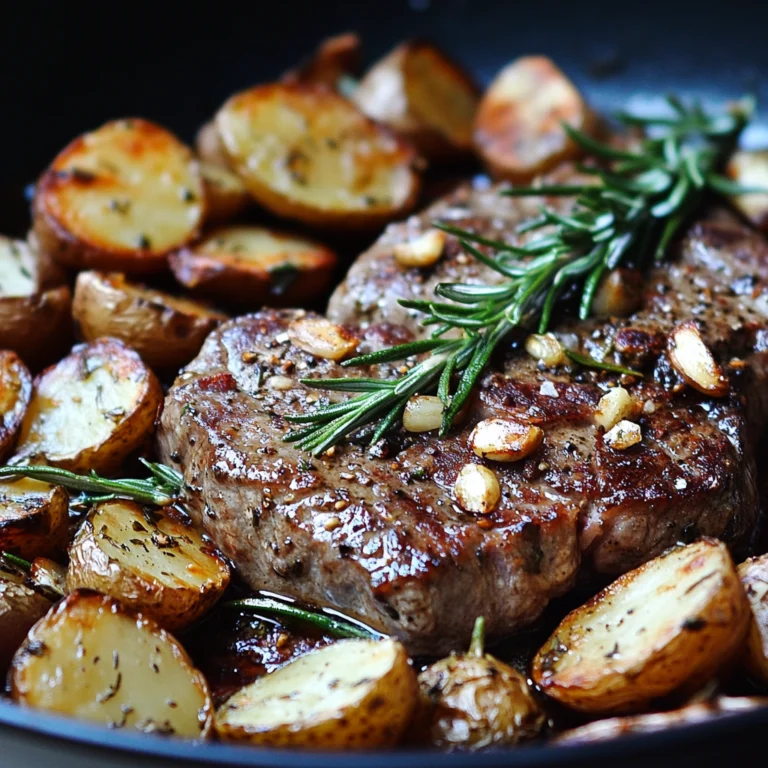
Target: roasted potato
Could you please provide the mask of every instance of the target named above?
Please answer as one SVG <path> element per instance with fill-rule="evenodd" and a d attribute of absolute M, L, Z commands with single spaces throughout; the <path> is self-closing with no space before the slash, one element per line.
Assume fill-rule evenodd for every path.
<path fill-rule="evenodd" d="M 314 84 L 323 85 L 336 90 L 342 77 L 354 77 L 360 72 L 362 59 L 362 43 L 358 35 L 354 33 L 343 33 L 323 40 L 311 56 L 297 66 L 286 72 L 281 79 L 282 83 L 295 84 Z"/>
<path fill-rule="evenodd" d="M 163 399 L 162 389 L 154 374 L 146 366 L 136 352 L 115 339 L 104 338 L 74 348 L 70 355 L 45 371 L 36 379 L 34 393 L 22 425 L 15 460 L 43 462 L 76 472 L 94 471 L 104 473 L 114 471 L 126 457 L 143 444 L 153 431 L 155 419 Z"/>
<path fill-rule="evenodd" d="M 211 549 L 194 529 L 180 521 L 178 513 L 170 509 L 147 511 L 132 501 L 118 500 L 100 504 L 92 510 L 79 529 L 69 549 L 70 560 L 66 578 L 67 590 L 92 589 L 119 599 L 121 603 L 150 617 L 170 631 L 176 631 L 189 625 L 215 603 L 229 584 L 229 567 Z"/>
<path fill-rule="evenodd" d="M 731 196 L 731 202 L 750 222 L 763 231 L 768 232 L 768 150 L 761 151 L 737 151 L 731 156 L 726 169 L 727 175 L 735 182 L 744 187 L 766 189 L 764 193 L 752 193 Z"/>
<path fill-rule="evenodd" d="M 287 234 L 263 227 L 251 226 L 233 226 L 218 229 L 196 244 L 172 255 L 170 259 L 171 268 L 180 283 L 191 290 L 214 299 L 244 308 L 255 309 L 266 303 L 296 305 L 321 295 L 329 285 L 337 260 L 336 255 L 327 247 L 306 238 Z"/>
<path fill-rule="evenodd" d="M 632 734 L 657 732 L 680 726 L 709 721 L 724 716 L 742 713 L 768 706 L 768 698 L 750 697 L 719 697 L 713 700 L 692 704 L 677 710 L 599 720 L 566 732 L 557 738 L 557 743 L 566 744 L 577 744 L 594 743 Z"/>
<path fill-rule="evenodd" d="M 576 158 L 580 153 L 579 147 L 562 129 L 563 122 L 583 132 L 594 131 L 596 119 L 577 89 L 550 59 L 540 56 L 527 56 L 516 60 L 500 71 L 483 96 L 478 109 L 474 126 L 474 145 L 492 175 L 518 183 L 526 183 L 538 175 L 549 171 L 562 162 Z"/>
<path fill-rule="evenodd" d="M 759 557 L 750 558 L 739 566 L 738 572 L 747 595 L 753 614 L 744 656 L 743 664 L 749 675 L 762 684 L 768 684 L 768 553 Z"/>
<path fill-rule="evenodd" d="M 215 121 L 211 120 L 203 125 L 198 131 L 195 141 L 195 150 L 202 162 L 224 168 L 228 168 L 228 160 L 216 126 Z"/>
<path fill-rule="evenodd" d="M 119 728 L 199 739 L 207 736 L 211 726 L 213 710 L 207 683 L 179 644 L 152 620 L 127 610 L 111 597 L 80 591 L 71 594 L 34 626 L 12 660 L 9 683 L 13 700 L 26 706 L 73 716 Z"/>
<path fill-rule="evenodd" d="M 409 41 L 398 46 L 369 70 L 361 81 L 352 99 L 367 116 L 386 124 L 411 141 L 422 155 L 434 161 L 462 158 L 470 155 L 472 148 L 473 123 L 480 97 L 479 90 L 467 73 L 439 49 L 425 42 Z"/>
<path fill-rule="evenodd" d="M 206 198 L 206 225 L 217 224 L 230 220 L 247 208 L 251 200 L 248 190 L 238 176 L 223 166 L 205 162 L 201 162 L 200 167 Z"/>
<path fill-rule="evenodd" d="M 198 352 L 206 337 L 226 316 L 196 301 L 175 296 L 128 282 L 122 274 L 88 271 L 79 273 L 76 283 L 73 306 L 73 315 L 78 324 L 81 336 L 88 342 L 107 336 L 118 339 L 133 347 L 152 369 L 173 372 L 190 361 Z"/>
<path fill-rule="evenodd" d="M 360 749 L 395 745 L 402 736 L 414 710 L 417 694 L 416 677 L 403 646 L 396 641 L 345 640 L 309 653 L 238 691 L 217 710 L 215 724 L 218 735 L 225 740 L 240 740 L 262 745 L 307 747 L 322 749 Z"/>
<path fill-rule="evenodd" d="M 29 575 L 29 579 L 40 592 L 51 597 L 51 599 L 58 599 L 67 593 L 66 582 L 66 568 L 55 561 L 45 557 L 36 557 L 31 564 Z"/>
<path fill-rule="evenodd" d="M 113 270 L 134 274 L 145 274 L 164 270 L 167 253 L 196 238 L 204 217 L 204 189 L 197 162 L 188 148 L 164 128 L 141 119 L 124 119 L 110 122 L 76 139 L 59 154 L 37 184 L 33 205 L 34 230 L 42 250 L 68 267 Z"/>
<path fill-rule="evenodd" d="M 408 211 L 416 203 L 421 181 L 413 167 L 415 156 L 411 146 L 387 129 L 366 117 L 344 98 L 320 86 L 288 85 L 277 84 L 258 87 L 233 95 L 216 115 L 216 125 L 231 167 L 240 176 L 255 200 L 274 213 L 328 229 L 374 229 Z"/>
<path fill-rule="evenodd" d="M 24 364 L 13 351 L 0 350 L 0 462 L 4 461 L 13 449 L 25 413 L 30 401 L 32 393 L 32 377 Z"/>
<path fill-rule="evenodd" d="M 47 556 L 64 550 L 67 545 L 69 496 L 63 488 L 26 478 L 13 481 L 0 481 L 0 550 L 31 560 L 37 556 Z"/>
<path fill-rule="evenodd" d="M 0 673 L 5 671 L 14 654 L 32 626 L 47 613 L 53 603 L 35 590 L 24 573 L 0 556 Z"/>
<path fill-rule="evenodd" d="M 689 545 L 675 548 L 623 576 L 564 619 L 533 660 L 533 678 L 545 694 L 574 709 L 591 713 L 618 713 L 640 710 L 654 699 L 679 690 L 692 690 L 706 682 L 734 658 L 743 646 L 750 621 L 749 603 L 725 544 L 708 538 Z"/>
<path fill-rule="evenodd" d="M 422 693 L 431 704 L 431 712 L 425 725 L 430 743 L 435 746 L 452 748 L 479 749 L 492 746 L 515 744 L 538 735 L 546 721 L 546 716 L 532 695 L 525 678 L 516 670 L 483 651 L 484 623 L 479 618 L 468 654 L 452 655 L 435 663 L 422 672 L 418 678 Z"/>
<path fill-rule="evenodd" d="M 55 284 L 56 270 L 48 271 L 45 262 L 27 242 L 0 237 L 0 349 L 14 350 L 31 368 L 54 360 L 71 341 L 71 295 L 68 287 Z"/>

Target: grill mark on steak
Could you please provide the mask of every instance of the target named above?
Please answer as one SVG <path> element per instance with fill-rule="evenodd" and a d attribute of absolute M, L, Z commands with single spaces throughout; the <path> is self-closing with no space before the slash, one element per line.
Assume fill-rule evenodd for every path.
<path fill-rule="evenodd" d="M 393 433 L 373 456 L 355 439 L 336 447 L 332 456 L 312 458 L 280 440 L 290 427 L 284 417 L 320 403 L 346 399 L 344 393 L 319 393 L 300 384 L 298 378 L 350 375 L 333 362 L 317 360 L 284 341 L 286 328 L 299 311 L 266 311 L 229 322 L 213 333 L 168 394 L 159 435 L 160 456 L 171 463 L 174 456 L 192 489 L 191 510 L 249 584 L 340 609 L 402 639 L 412 653 L 435 654 L 466 645 L 476 615 L 485 615 L 490 635 L 506 634 L 536 619 L 550 599 L 570 589 L 581 568 L 613 575 L 628 570 L 694 534 L 724 537 L 736 548 L 746 549 L 758 519 L 754 448 L 766 414 L 765 370 L 768 347 L 768 305 L 761 280 L 768 274 L 768 245 L 728 217 L 697 222 L 683 242 L 678 259 L 650 273 L 640 310 L 629 318 L 576 323 L 560 318 L 556 330 L 579 351 L 614 362 L 639 364 L 647 375 L 629 389 L 647 405 L 640 418 L 644 441 L 623 453 L 606 446 L 590 415 L 598 399 L 618 377 L 576 367 L 544 371 L 521 350 L 522 335 L 513 339 L 482 379 L 463 423 L 441 440 L 430 434 Z M 462 259 L 453 237 L 448 239 L 447 255 L 433 269 L 400 271 L 392 257 L 393 244 L 429 227 L 435 218 L 459 217 L 485 235 L 497 237 L 529 213 L 526 201 L 499 198 L 495 192 L 464 188 L 420 216 L 390 227 L 377 244 L 356 262 L 328 308 L 333 320 L 361 327 L 361 352 L 424 335 L 417 318 L 396 305 L 397 298 L 428 295 L 438 281 L 476 279 L 496 281 L 482 266 Z M 516 464 L 489 464 L 499 478 L 503 496 L 495 511 L 481 519 L 455 506 L 451 488 L 466 461 L 480 461 L 465 447 L 468 434 L 481 418 L 512 415 L 540 424 L 547 436 L 537 453 Z M 665 355 L 666 337 L 676 322 L 696 317 L 704 338 L 725 369 L 732 389 L 728 397 L 715 401 L 684 387 Z M 294 377 L 294 389 L 273 392 L 263 384 L 273 374 Z M 391 376 L 393 369 L 383 366 L 360 374 Z M 744 363 L 729 367 L 732 356 Z"/>

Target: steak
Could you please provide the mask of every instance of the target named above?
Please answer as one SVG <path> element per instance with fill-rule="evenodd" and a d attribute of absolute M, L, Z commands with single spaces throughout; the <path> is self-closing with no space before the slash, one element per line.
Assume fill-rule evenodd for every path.
<path fill-rule="evenodd" d="M 575 322 L 564 314 L 554 328 L 570 347 L 593 357 L 642 369 L 642 380 L 573 365 L 545 370 L 523 351 L 524 332 L 510 339 L 483 376 L 463 420 L 444 438 L 395 430 L 369 452 L 365 438 L 352 438 L 316 459 L 281 440 L 290 427 L 285 417 L 348 396 L 309 389 L 298 378 L 397 375 L 391 366 L 379 366 L 353 372 L 291 346 L 285 330 L 303 310 L 269 310 L 232 320 L 214 332 L 168 393 L 158 438 L 161 459 L 184 472 L 192 513 L 252 588 L 269 590 L 338 609 L 404 641 L 413 654 L 439 654 L 467 644 L 476 615 L 484 615 L 490 636 L 506 635 L 534 621 L 552 598 L 567 592 L 581 575 L 622 573 L 661 553 L 672 544 L 702 535 L 719 537 L 746 553 L 760 519 L 755 464 L 757 440 L 766 420 L 766 352 L 768 348 L 768 244 L 729 216 L 716 214 L 691 226 L 673 259 L 648 274 L 639 311 L 629 317 Z M 429 297 L 439 281 L 498 281 L 498 275 L 465 256 L 452 236 L 435 268 L 403 271 L 394 261 L 391 249 L 442 219 L 488 236 L 514 241 L 513 224 L 535 212 L 538 201 L 499 198 L 497 189 L 464 186 L 425 212 L 388 228 L 379 241 L 356 262 L 330 302 L 329 316 L 359 334 L 361 353 L 422 336 L 419 318 L 397 305 L 397 298 Z M 487 463 L 497 475 L 503 495 L 495 510 L 485 517 L 466 513 L 455 503 L 452 487 L 463 464 L 479 461 L 467 447 L 467 436 L 479 419 L 510 416 L 543 427 L 545 442 L 532 456 L 512 464 Z M 708 397 L 685 385 L 671 365 L 666 351 L 668 335 L 678 322 L 693 319 L 728 377 L 729 394 L 719 398 Z M 609 446 L 591 417 L 599 398 L 620 379 L 643 404 L 641 443 L 621 452 Z"/>

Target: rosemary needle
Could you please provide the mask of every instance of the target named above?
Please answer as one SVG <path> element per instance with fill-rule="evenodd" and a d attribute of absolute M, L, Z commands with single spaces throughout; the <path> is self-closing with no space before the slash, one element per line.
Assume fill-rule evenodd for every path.
<path fill-rule="evenodd" d="M 677 98 L 669 97 L 672 117 L 618 116 L 625 124 L 643 129 L 646 135 L 637 150 L 620 149 L 600 142 L 566 125 L 565 131 L 598 165 L 581 168 L 595 177 L 594 183 L 511 188 L 501 193 L 510 196 L 573 196 L 575 204 L 566 216 L 542 205 L 539 215 L 518 226 L 517 233 L 531 232 L 531 239 L 519 247 L 438 222 L 434 225 L 458 237 L 465 252 L 505 278 L 497 285 L 440 283 L 432 300 L 400 300 L 401 305 L 424 314 L 423 326 L 435 326 L 429 338 L 393 347 L 346 361 L 345 367 L 374 365 L 422 356 L 401 378 L 307 379 L 303 383 L 316 388 L 359 393 L 350 399 L 286 418 L 298 426 L 283 438 L 316 456 L 352 434 L 369 429 L 372 443 L 398 424 L 408 399 L 415 394 L 436 393 L 445 404 L 440 434 L 445 434 L 474 388 L 494 352 L 516 326 L 532 327 L 543 333 L 549 328 L 555 308 L 566 290 L 580 292 L 579 319 L 589 317 L 594 296 L 603 277 L 624 263 L 644 269 L 666 257 L 669 246 L 691 215 L 713 194 L 727 195 L 754 190 L 738 187 L 718 173 L 755 108 L 751 100 L 744 100 L 728 112 L 710 116 L 697 104 L 687 107 Z M 571 352 L 567 354 L 578 364 L 635 376 L 639 373 Z M 458 329 L 463 337 L 445 336 Z M 483 253 L 478 246 L 493 250 L 492 254 Z"/>

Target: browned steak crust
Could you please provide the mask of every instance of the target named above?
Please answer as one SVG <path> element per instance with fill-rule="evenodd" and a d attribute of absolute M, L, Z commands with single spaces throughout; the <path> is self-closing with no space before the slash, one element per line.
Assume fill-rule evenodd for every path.
<path fill-rule="evenodd" d="M 318 394 L 298 383 L 297 378 L 350 375 L 335 364 L 316 359 L 289 344 L 285 331 L 296 311 L 269 311 L 232 321 L 212 334 L 199 356 L 169 391 L 159 436 L 161 457 L 181 468 L 190 487 L 193 512 L 250 585 L 337 607 L 403 639 L 413 653 L 439 653 L 465 644 L 476 616 L 485 615 L 491 635 L 506 634 L 536 619 L 551 598 L 568 590 L 582 567 L 615 574 L 644 562 L 675 542 L 700 535 L 718 536 L 744 548 L 755 530 L 758 502 L 755 488 L 754 445 L 765 420 L 765 377 L 768 305 L 762 282 L 768 275 L 768 248 L 763 240 L 726 217 L 695 224 L 682 245 L 677 260 L 650 273 L 641 309 L 630 318 L 574 324 L 562 320 L 556 329 L 583 352 L 643 368 L 646 376 L 626 386 L 644 403 L 641 444 L 623 452 L 608 447 L 591 418 L 596 402 L 618 377 L 574 366 L 544 371 L 521 350 L 522 337 L 512 339 L 485 376 L 463 424 L 442 440 L 430 434 L 393 433 L 371 456 L 362 440 L 341 445 L 329 456 L 313 459 L 280 440 L 289 427 L 283 416 L 311 407 Z M 330 304 L 332 318 L 362 326 L 363 350 L 404 340 L 422 332 L 415 319 L 395 305 L 398 296 L 428 295 L 436 281 L 492 277 L 460 255 L 452 237 L 443 260 L 432 270 L 400 272 L 391 255 L 392 244 L 444 217 L 500 237 L 520 215 L 520 203 L 466 187 L 421 216 L 389 228 L 379 243 L 360 259 Z M 491 464 L 503 487 L 498 509 L 484 518 L 464 513 L 454 502 L 451 488 L 463 463 L 477 460 L 466 447 L 466 437 L 478 419 L 514 415 L 543 426 L 545 442 L 533 456 L 515 464 Z M 703 336 L 722 364 L 730 380 L 730 395 L 714 400 L 683 386 L 666 358 L 666 336 L 676 323 L 692 317 L 699 321 Z M 292 378 L 290 389 L 272 389 L 270 376 Z M 362 375 L 392 375 L 386 369 L 365 371 Z"/>

